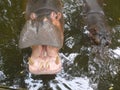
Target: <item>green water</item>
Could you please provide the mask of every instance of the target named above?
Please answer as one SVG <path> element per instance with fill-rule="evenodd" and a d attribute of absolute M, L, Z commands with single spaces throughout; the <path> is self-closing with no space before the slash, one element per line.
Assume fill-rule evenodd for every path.
<path fill-rule="evenodd" d="M 51 80 L 52 76 L 38 78 L 38 80 L 44 80 L 42 81 L 37 81 L 33 82 L 42 84 L 39 90 L 77 90 L 78 89 L 73 89 L 74 85 L 70 82 L 72 79 L 75 85 L 79 85 L 80 81 L 75 81 L 75 78 L 84 77 L 88 77 L 91 81 L 94 85 L 94 83 L 98 83 L 98 89 L 101 90 L 109 90 L 113 85 L 113 90 L 120 90 L 120 55 L 119 53 L 118 58 L 112 57 L 114 53 L 109 53 L 107 57 L 99 55 L 94 54 L 88 49 L 91 49 L 91 45 L 87 36 L 83 34 L 84 30 L 83 29 L 84 25 L 85 25 L 80 14 L 81 12 L 81 8 L 79 4 L 74 1 L 70 0 L 64 0 L 65 5 L 64 9 L 65 21 L 65 40 L 64 45 L 60 52 L 62 60 L 64 61 L 64 68 L 63 72 L 56 76 L 56 79 L 52 79 Z M 0 83 L 1 86 L 13 86 L 17 84 L 19 87 L 24 88 L 29 88 L 27 84 L 25 84 L 25 80 L 28 80 L 29 77 L 27 73 L 23 73 L 24 69 L 23 65 L 24 61 L 23 59 L 27 57 L 30 52 L 29 48 L 24 50 L 20 50 L 18 47 L 19 34 L 25 22 L 24 15 L 25 0 L 0 0 L 0 71 L 1 71 L 5 74 L 6 78 L 5 80 L 1 80 Z M 112 36 L 112 43 L 107 51 L 108 50 L 113 50 L 119 48 L 120 48 L 120 4 L 119 6 L 120 1 L 118 0 L 102 0 L 103 3 L 102 6 L 106 15 L 107 20 L 113 31 Z M 64 83 L 65 82 L 61 79 L 65 79 L 68 84 Z M 90 74 L 93 70 L 95 73 Z M 75 56 L 69 56 L 75 54 L 77 55 Z M 101 59 L 101 57 L 104 57 L 104 59 Z M 53 87 L 49 86 L 53 84 Z M 101 62 L 99 61 L 104 60 Z M 95 69 L 91 68 L 94 67 Z M 45 80 L 43 79 L 46 78 Z M 35 89 L 30 89 L 33 90 Z M 82 89 L 85 90 L 87 89 Z"/>

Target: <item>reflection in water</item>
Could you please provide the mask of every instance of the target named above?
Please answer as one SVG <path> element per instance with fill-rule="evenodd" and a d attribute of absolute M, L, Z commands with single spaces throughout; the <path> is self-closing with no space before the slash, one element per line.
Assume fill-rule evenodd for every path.
<path fill-rule="evenodd" d="M 107 49 L 107 52 L 105 49 L 101 52 L 97 52 L 97 55 L 96 52 L 97 51 L 96 48 L 93 48 L 92 53 L 90 53 L 95 55 L 90 55 L 90 58 L 88 64 L 89 62 L 89 71 L 91 72 L 89 72 L 91 80 L 92 80 L 92 83 L 97 83 L 100 90 L 102 90 L 104 86 L 104 89 L 106 90 L 112 85 L 113 85 L 114 78 L 117 74 L 118 73 L 119 73 L 120 68 L 119 64 L 120 66 L 119 58 L 120 60 L 120 58 L 116 57 L 118 58 L 113 57 L 117 55 L 116 53 L 113 53 L 113 50 Z M 101 48 L 99 51 L 102 50 Z M 96 53 L 93 53 L 94 52 Z"/>
<path fill-rule="evenodd" d="M 103 7 L 104 8 L 108 18 L 109 22 L 113 27 L 112 43 L 110 47 L 95 46 L 90 44 L 89 39 L 85 33 L 84 23 L 82 19 L 81 5 L 83 5 L 77 0 L 76 1 L 70 0 L 64 1 L 64 5 L 65 29 L 65 40 L 64 47 L 61 49 L 60 54 L 63 63 L 63 67 L 62 72 L 56 75 L 52 76 L 36 76 L 32 75 L 25 70 L 24 67 L 24 63 L 26 63 L 26 59 L 29 55 L 27 54 L 31 52 L 29 49 L 23 50 L 22 51 L 18 48 L 18 44 L 19 34 L 23 26 L 24 22 L 23 10 L 21 8 L 22 4 L 21 1 L 15 0 L 0 0 L 0 7 L 1 5 L 0 12 L 0 89 L 2 88 L 1 87 L 5 86 L 5 88 L 22 88 L 21 90 L 23 90 L 23 88 L 29 88 L 31 90 L 38 90 L 36 89 L 43 90 L 95 90 L 98 86 L 98 90 L 107 90 L 112 87 L 116 90 L 120 90 L 120 35 L 120 21 L 115 19 L 120 17 L 118 16 L 120 11 L 116 8 L 119 8 L 119 5 L 117 5 L 120 1 L 118 0 L 111 1 L 105 0 Z M 114 6 L 116 6 L 115 12 L 116 12 L 114 16 Z M 7 86 L 11 86 L 12 87 L 7 87 Z"/>

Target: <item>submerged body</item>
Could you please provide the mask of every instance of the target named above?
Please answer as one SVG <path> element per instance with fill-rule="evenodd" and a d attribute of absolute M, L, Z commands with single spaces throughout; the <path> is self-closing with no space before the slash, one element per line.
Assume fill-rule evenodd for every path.
<path fill-rule="evenodd" d="M 105 46 L 110 44 L 111 43 L 110 32 L 111 32 L 110 28 L 107 23 L 104 13 L 102 9 L 98 3 L 98 1 L 96 0 L 82 0 L 84 1 L 83 10 L 85 15 L 84 19 L 87 25 L 87 29 L 88 29 L 90 33 L 89 35 L 93 42 L 98 45 L 103 45 Z"/>
<path fill-rule="evenodd" d="M 62 8 L 61 1 L 59 0 L 28 0 L 26 10 L 26 22 L 20 35 L 19 46 L 20 48 L 24 48 L 31 47 L 32 51 L 32 53 L 30 57 L 28 58 L 29 60 L 28 65 L 29 63 L 29 71 L 34 74 L 54 74 L 60 71 L 62 66 L 60 58 L 58 54 L 59 53 L 59 49 L 61 49 L 63 45 L 63 37 L 64 39 L 63 30 L 63 21 Z"/>

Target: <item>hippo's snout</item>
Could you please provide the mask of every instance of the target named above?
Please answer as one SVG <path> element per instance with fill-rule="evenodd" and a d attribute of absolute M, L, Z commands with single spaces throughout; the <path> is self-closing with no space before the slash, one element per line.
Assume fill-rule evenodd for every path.
<path fill-rule="evenodd" d="M 100 29 L 98 25 L 95 26 L 91 28 L 89 28 L 90 34 L 89 32 L 89 37 L 90 37 L 92 42 L 97 45 L 101 45 L 106 46 L 110 45 L 111 43 L 110 33 L 106 31 L 109 31 L 107 30 L 108 28 L 102 26 Z M 104 27 L 106 29 L 104 30 L 103 30 Z M 101 28 L 102 28 L 102 29 L 101 29 Z"/>

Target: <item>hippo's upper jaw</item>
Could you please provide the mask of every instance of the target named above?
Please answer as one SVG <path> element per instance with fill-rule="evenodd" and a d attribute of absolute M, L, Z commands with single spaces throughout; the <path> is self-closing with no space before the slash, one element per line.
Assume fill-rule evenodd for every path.
<path fill-rule="evenodd" d="M 30 47 L 36 45 L 42 45 L 53 46 L 59 48 L 59 49 L 62 48 L 63 44 L 63 40 L 64 36 L 63 31 L 64 33 L 64 27 L 63 29 L 64 24 L 63 21 L 64 23 L 62 12 L 62 7 L 61 0 L 28 0 L 26 8 L 26 22 L 22 30 L 20 35 L 19 46 L 21 48 L 25 48 Z"/>

